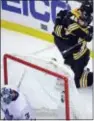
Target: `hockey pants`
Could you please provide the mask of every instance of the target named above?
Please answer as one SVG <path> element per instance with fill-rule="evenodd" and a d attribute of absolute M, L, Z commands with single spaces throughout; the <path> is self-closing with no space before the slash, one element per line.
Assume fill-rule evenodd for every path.
<path fill-rule="evenodd" d="M 71 55 L 71 57 L 67 57 L 65 60 L 65 64 L 69 65 L 73 71 L 75 75 L 74 79 L 75 81 L 76 86 L 77 88 L 81 87 L 85 87 L 90 86 L 93 84 L 93 73 L 88 71 L 89 70 L 84 70 L 85 66 L 88 64 L 89 58 L 90 53 L 88 49 L 87 51 L 80 59 L 76 60 L 73 59 Z"/>

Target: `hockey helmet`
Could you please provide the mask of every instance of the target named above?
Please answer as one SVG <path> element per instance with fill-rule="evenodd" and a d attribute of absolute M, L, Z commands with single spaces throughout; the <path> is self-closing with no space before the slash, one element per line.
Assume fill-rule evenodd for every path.
<path fill-rule="evenodd" d="M 4 87 L 1 89 L 1 94 L 0 94 L 1 102 L 4 102 L 5 104 L 10 104 L 14 100 L 15 96 L 17 96 L 19 94 L 14 90 L 9 87 Z M 17 94 L 17 95 L 16 94 Z"/>
<path fill-rule="evenodd" d="M 93 6 L 91 2 L 83 2 L 81 6 L 79 7 L 81 8 L 75 9 L 71 11 L 74 16 L 79 20 L 77 21 L 82 21 L 82 24 L 83 22 L 85 26 L 87 26 L 92 22 L 93 18 L 92 14 L 93 12 Z"/>
<path fill-rule="evenodd" d="M 89 2 L 83 2 L 80 8 L 81 11 L 86 13 L 87 15 L 91 15 L 93 12 L 93 3 L 88 1 Z"/>
<path fill-rule="evenodd" d="M 81 14 L 79 18 L 85 22 L 86 22 L 87 26 L 88 25 L 92 22 L 93 18 L 92 14 L 93 12 L 93 5 L 89 2 L 83 2 L 80 8 L 79 9 L 81 12 Z"/>

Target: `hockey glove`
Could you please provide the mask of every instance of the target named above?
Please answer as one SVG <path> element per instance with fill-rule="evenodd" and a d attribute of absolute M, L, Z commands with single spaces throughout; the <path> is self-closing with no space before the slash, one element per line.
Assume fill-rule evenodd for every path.
<path fill-rule="evenodd" d="M 57 15 L 55 23 L 57 25 L 64 25 L 62 26 L 66 25 L 66 21 L 68 17 L 68 10 L 64 10 L 64 11 L 61 10 Z"/>
<path fill-rule="evenodd" d="M 86 39 L 89 43 L 93 38 L 93 26 L 89 26 L 88 29 L 89 33 L 88 34 L 85 38 L 85 41 Z"/>

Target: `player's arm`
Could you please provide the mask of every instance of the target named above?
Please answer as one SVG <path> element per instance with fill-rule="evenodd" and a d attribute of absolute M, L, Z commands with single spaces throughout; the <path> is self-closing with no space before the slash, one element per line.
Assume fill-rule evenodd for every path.
<path fill-rule="evenodd" d="M 78 25 L 76 24 L 71 24 L 67 31 L 68 31 L 70 35 L 73 34 L 74 36 L 78 36 L 78 38 L 81 38 L 88 42 L 90 42 L 92 40 L 93 36 L 93 27 L 91 26 L 88 28 L 84 29 Z"/>
<path fill-rule="evenodd" d="M 66 23 L 66 19 L 67 21 L 70 16 L 71 16 L 71 12 L 70 12 L 67 10 L 63 10 L 62 12 L 62 10 L 57 14 L 55 22 L 55 25 L 63 25 L 63 27 Z"/>
<path fill-rule="evenodd" d="M 61 11 L 58 13 L 55 21 L 54 32 L 52 33 L 54 36 L 63 37 L 65 33 L 65 28 L 67 28 L 68 24 L 70 20 L 70 18 L 69 20 L 70 16 L 72 16 L 71 12 L 68 11 L 68 10 L 65 10 Z"/>

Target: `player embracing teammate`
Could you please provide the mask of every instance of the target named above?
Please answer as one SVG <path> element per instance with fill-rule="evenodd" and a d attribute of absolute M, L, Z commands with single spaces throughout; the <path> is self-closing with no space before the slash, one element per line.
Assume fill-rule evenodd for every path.
<path fill-rule="evenodd" d="M 91 71 L 87 68 L 86 70 L 85 67 L 88 63 L 90 56 L 90 51 L 87 47 L 87 43 L 91 41 L 93 37 L 93 26 L 90 25 L 93 19 L 92 15 L 93 11 L 93 3 L 87 2 L 86 2 L 82 4 L 80 8 L 73 10 L 70 11 L 66 10 L 60 11 L 57 15 L 55 23 L 53 35 L 54 37 L 54 41 L 56 45 L 60 51 L 64 59 L 65 64 L 69 65 L 73 71 L 75 75 L 74 79 L 77 88 L 81 87 L 85 87 L 90 86 L 93 84 L 93 72 L 89 72 Z M 17 90 L 7 86 L 6 86 L 1 89 L 0 97 L 1 101 L 1 109 L 4 114 L 4 118 L 5 120 L 24 119 L 29 119 L 27 120 L 35 119 L 35 115 L 32 111 L 32 108 L 28 102 L 26 98 L 22 93 Z"/>
<path fill-rule="evenodd" d="M 90 72 L 89 68 L 86 69 L 85 67 L 86 67 L 90 58 L 90 51 L 87 47 L 87 43 L 91 41 L 93 37 L 93 26 L 90 25 L 93 19 L 92 15 L 93 11 L 93 4 L 94 3 L 85 1 L 80 7 L 80 8 L 73 10 L 70 11 L 66 10 L 60 11 L 57 15 L 55 22 L 54 31 L 53 30 L 54 41 L 56 45 L 60 51 L 65 61 L 63 62 L 66 64 L 70 66 L 75 75 L 74 79 L 77 88 L 91 86 L 93 83 L 93 72 Z"/>

